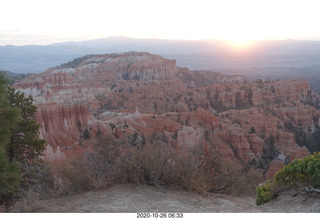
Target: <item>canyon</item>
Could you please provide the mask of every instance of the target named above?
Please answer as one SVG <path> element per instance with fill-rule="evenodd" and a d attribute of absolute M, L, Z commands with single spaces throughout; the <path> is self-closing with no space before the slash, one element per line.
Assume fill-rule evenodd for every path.
<path fill-rule="evenodd" d="M 97 136 L 111 136 L 116 139 L 130 139 L 131 145 L 141 144 L 143 137 L 147 138 L 155 134 L 161 134 L 178 149 L 185 150 L 203 145 L 213 148 L 219 156 L 235 160 L 243 166 L 250 164 L 260 167 L 266 162 L 265 175 L 266 179 L 272 179 L 276 172 L 287 163 L 297 158 L 301 158 L 312 153 L 308 145 L 300 145 L 297 141 L 297 133 L 312 137 L 320 128 L 320 96 L 312 90 L 308 82 L 303 79 L 293 79 L 272 81 L 258 80 L 252 83 L 245 75 L 229 75 L 208 71 L 193 71 L 176 65 L 176 61 L 167 59 L 160 56 L 144 52 L 127 52 L 121 53 L 83 56 L 60 66 L 48 69 L 42 73 L 29 75 L 14 84 L 14 88 L 32 96 L 38 109 L 35 119 L 41 125 L 40 136 L 48 142 L 42 158 L 54 166 L 81 156 L 86 151 L 90 151 L 96 143 Z"/>

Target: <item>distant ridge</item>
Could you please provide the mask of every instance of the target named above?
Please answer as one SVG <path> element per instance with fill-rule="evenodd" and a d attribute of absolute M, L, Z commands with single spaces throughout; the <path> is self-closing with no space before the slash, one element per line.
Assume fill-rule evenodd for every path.
<path fill-rule="evenodd" d="M 4 72 L 6 76 L 10 78 L 11 82 L 10 80 L 10 85 L 14 84 L 15 82 L 16 81 L 21 79 L 25 77 L 26 75 L 27 74 L 17 73 L 16 73 L 8 71 L 2 71 L 0 70 L 2 72 Z"/>
<path fill-rule="evenodd" d="M 160 55 L 166 58 L 175 59 L 178 66 L 183 66 L 193 70 L 210 70 L 227 74 L 243 74 L 250 75 L 253 79 L 260 78 L 283 79 L 295 77 L 301 77 L 306 78 L 314 89 L 320 91 L 320 80 L 319 76 L 320 68 L 320 41 L 302 41 L 290 40 L 256 41 L 249 45 L 247 49 L 238 50 L 234 47 L 226 42 L 217 40 L 201 40 L 197 41 L 185 40 L 141 39 L 136 39 L 124 37 L 112 37 L 106 38 L 76 42 L 65 42 L 42 46 L 31 45 L 29 46 L 0 46 L 0 68 L 8 71 L 26 73 L 38 73 L 42 72 L 46 69 L 88 54 L 102 54 L 133 51 L 142 51 Z"/>

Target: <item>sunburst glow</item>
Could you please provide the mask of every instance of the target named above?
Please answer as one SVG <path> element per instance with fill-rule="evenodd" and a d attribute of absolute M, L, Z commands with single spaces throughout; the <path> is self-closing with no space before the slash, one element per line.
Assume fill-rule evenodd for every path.
<path fill-rule="evenodd" d="M 244 38 L 233 38 L 235 39 L 231 39 L 230 41 L 232 45 L 233 46 L 237 48 L 243 48 L 249 46 L 252 40 Z"/>

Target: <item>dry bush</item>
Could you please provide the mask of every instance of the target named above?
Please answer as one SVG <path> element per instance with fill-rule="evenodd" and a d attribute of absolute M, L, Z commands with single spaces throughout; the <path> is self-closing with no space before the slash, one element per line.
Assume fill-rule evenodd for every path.
<path fill-rule="evenodd" d="M 223 192 L 236 195 L 254 195 L 256 186 L 263 181 L 263 172 L 252 167 L 248 168 L 243 168 L 243 166 L 239 161 L 230 159 L 222 159 L 217 156 L 213 146 L 201 144 L 191 149 L 182 149 L 178 150 L 165 140 L 156 138 L 150 139 L 143 145 L 132 146 L 124 142 L 117 141 L 110 137 L 106 139 L 99 139 L 98 143 L 92 152 L 86 154 L 83 158 L 70 163 L 63 174 L 63 178 L 69 187 L 68 191 L 79 192 L 94 189 L 99 189 L 104 188 L 110 185 L 129 182 L 152 185 L 156 186 L 161 189 L 166 187 L 181 188 L 185 189 L 189 191 L 194 191 L 202 195 L 206 195 L 208 191 L 215 192 Z"/>
<path fill-rule="evenodd" d="M 19 188 L 19 192 L 15 198 L 12 204 L 9 208 L 9 212 L 33 212 L 40 208 L 40 204 L 41 200 L 52 197 L 59 194 L 56 194 L 57 190 L 55 177 L 53 172 L 51 168 L 44 162 L 38 160 L 31 164 L 25 163 L 21 164 L 21 168 L 23 175 L 23 180 Z"/>
<path fill-rule="evenodd" d="M 160 186 L 164 186 L 169 183 L 172 177 L 172 166 L 170 162 L 172 155 L 172 150 L 168 147 L 164 147 L 159 142 L 154 144 L 146 144 L 142 149 L 132 148 L 128 151 L 125 155 L 121 156 L 123 176 L 128 175 L 127 180 L 137 183 L 157 185 Z"/>
<path fill-rule="evenodd" d="M 129 182 L 140 184 L 154 185 L 161 189 L 169 187 L 172 188 L 182 188 L 189 191 L 193 191 L 205 196 L 208 191 L 213 192 L 222 192 L 237 195 L 254 195 L 256 186 L 263 181 L 263 172 L 252 167 L 244 168 L 239 161 L 231 159 L 221 159 L 214 150 L 213 146 L 207 144 L 203 145 L 201 144 L 191 149 L 179 149 L 179 150 L 166 141 L 159 139 L 148 140 L 144 145 L 132 146 L 126 143 L 115 140 L 111 138 L 106 139 L 101 139 L 90 153 L 85 154 L 82 158 L 77 159 L 67 164 L 59 173 L 59 178 L 55 176 L 49 168 L 43 163 L 30 166 L 25 166 L 25 186 L 21 191 L 21 195 L 20 200 L 13 206 L 11 211 L 16 212 L 32 212 L 40 208 L 40 200 L 47 198 L 65 195 L 95 189 L 102 189 L 110 185 Z"/>
<path fill-rule="evenodd" d="M 250 167 L 246 170 L 245 171 L 245 175 L 247 179 L 246 186 L 243 187 L 244 194 L 248 194 L 248 195 L 252 196 L 256 194 L 256 190 L 255 190 L 258 185 L 265 180 L 264 176 L 263 171 L 262 169 L 258 169 L 254 167 Z"/>
<path fill-rule="evenodd" d="M 234 195 L 247 195 L 251 196 L 255 195 L 255 190 L 256 186 L 264 180 L 263 171 L 254 167 L 250 167 L 244 168 L 242 164 L 238 160 L 230 159 L 218 159 L 216 163 L 216 170 L 215 175 L 216 177 L 214 181 L 214 186 L 211 191 L 215 192 L 219 192 L 228 193 Z"/>
<path fill-rule="evenodd" d="M 14 205 L 10 207 L 9 212 L 20 213 L 30 213 L 35 212 L 40 209 L 44 207 L 41 206 L 41 197 L 39 193 L 32 190 L 27 190 L 29 191 L 25 191 L 24 195 L 18 201 L 14 203 Z"/>
<path fill-rule="evenodd" d="M 140 149 L 136 148 L 129 153 L 122 157 L 122 175 L 127 176 L 127 180 L 131 182 L 154 185 L 160 188 L 171 187 L 183 188 L 191 191 L 195 191 L 203 195 L 210 189 L 214 177 L 213 173 L 214 167 L 214 158 L 210 159 L 205 155 L 203 146 L 200 146 L 190 151 L 184 150 L 178 151 L 166 143 L 156 141 L 158 142 L 148 143 Z"/>
<path fill-rule="evenodd" d="M 92 189 L 90 175 L 85 164 L 84 160 L 81 158 L 79 158 L 67 164 L 65 168 L 59 171 L 59 174 L 62 180 L 61 180 L 60 184 L 63 188 L 64 194 L 87 191 L 91 189 Z"/>
<path fill-rule="evenodd" d="M 123 144 L 109 138 L 103 140 L 95 147 L 93 152 L 89 153 L 81 159 L 70 163 L 63 173 L 63 179 L 69 184 L 70 190 L 76 192 L 85 191 L 91 189 L 100 189 L 113 184 L 129 182 L 140 184 L 145 184 L 157 186 L 158 188 L 171 187 L 182 188 L 205 195 L 207 191 L 211 189 L 214 178 L 214 164 L 215 158 L 207 156 L 203 146 L 199 146 L 189 151 L 185 150 L 179 151 L 166 142 L 155 140 L 147 142 L 144 146 L 134 147 Z"/>
<path fill-rule="evenodd" d="M 95 147 L 92 152 L 88 152 L 82 157 L 73 161 L 68 163 L 66 168 L 60 171 L 61 178 L 65 188 L 64 189 L 67 193 L 74 192 L 80 192 L 89 190 L 94 189 L 102 189 L 108 186 L 125 181 L 121 175 L 120 162 L 120 148 L 119 143 L 110 137 L 105 139 L 99 138 Z"/>
<path fill-rule="evenodd" d="M 85 158 L 85 162 L 87 170 L 90 174 L 92 186 L 95 188 L 102 188 L 106 186 L 115 184 L 123 182 L 123 178 L 120 173 L 121 171 L 120 161 L 121 154 L 124 150 L 125 142 L 124 142 L 109 137 L 105 139 L 99 138 L 93 152 L 86 154 Z"/>
<path fill-rule="evenodd" d="M 39 197 L 44 198 L 51 196 L 54 192 L 56 188 L 56 183 L 55 175 L 53 171 L 49 166 L 48 164 L 42 161 L 38 161 L 35 163 L 29 164 L 25 164 L 22 166 L 23 174 L 23 184 L 20 188 L 22 195 L 24 192 L 28 192 L 31 191 L 39 194 Z"/>
<path fill-rule="evenodd" d="M 182 186 L 186 189 L 190 191 L 195 191 L 203 195 L 206 195 L 207 191 L 211 190 L 215 179 L 215 174 L 216 156 L 208 156 L 204 149 L 205 149 L 201 144 L 199 146 L 181 155 L 176 151 L 175 157 L 176 163 L 174 167 L 175 169 L 175 176 L 179 176 L 179 181 Z"/>

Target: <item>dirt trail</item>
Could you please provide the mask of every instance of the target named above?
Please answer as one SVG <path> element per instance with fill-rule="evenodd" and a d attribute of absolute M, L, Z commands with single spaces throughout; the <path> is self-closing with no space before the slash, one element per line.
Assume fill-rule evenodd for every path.
<path fill-rule="evenodd" d="M 36 204 L 35 212 L 102 212 L 106 213 L 119 212 L 119 213 L 126 212 L 182 212 L 186 213 L 191 212 L 198 213 L 213 212 L 295 212 L 320 212 L 320 196 L 314 197 L 310 197 L 299 195 L 293 198 L 291 193 L 287 193 L 264 205 L 260 206 L 255 206 L 255 199 L 252 197 L 235 197 L 224 194 L 216 194 L 210 193 L 207 198 L 199 195 L 185 191 L 169 189 L 162 191 L 155 187 L 151 186 L 128 184 L 123 185 L 117 185 L 101 191 L 93 191 L 75 195 L 42 201 Z"/>

